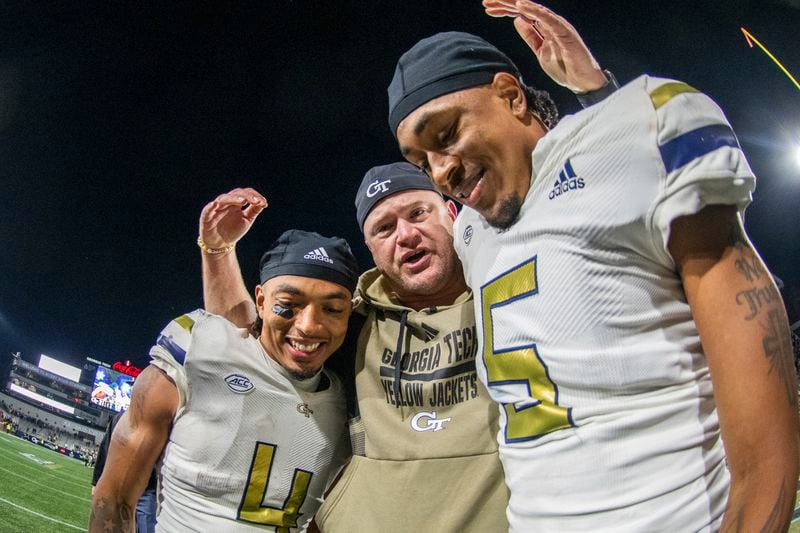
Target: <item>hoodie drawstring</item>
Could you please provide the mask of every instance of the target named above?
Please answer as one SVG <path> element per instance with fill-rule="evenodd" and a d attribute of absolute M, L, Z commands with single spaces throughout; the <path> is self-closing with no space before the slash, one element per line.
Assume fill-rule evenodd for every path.
<path fill-rule="evenodd" d="M 396 358 L 394 372 L 394 394 L 397 408 L 401 407 L 401 401 L 400 394 L 401 388 L 400 384 L 401 380 L 403 342 L 405 334 L 408 310 L 401 311 L 399 333 L 396 346 L 395 357 Z"/>

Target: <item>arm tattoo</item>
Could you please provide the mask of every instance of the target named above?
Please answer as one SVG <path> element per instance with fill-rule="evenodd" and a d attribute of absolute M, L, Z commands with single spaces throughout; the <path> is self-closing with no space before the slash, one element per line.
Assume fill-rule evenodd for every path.
<path fill-rule="evenodd" d="M 758 317 L 763 332 L 762 343 L 764 353 L 769 365 L 768 373 L 776 375 L 790 405 L 796 409 L 798 404 L 797 383 L 792 347 L 789 341 L 790 337 L 784 313 L 781 297 L 770 276 L 757 255 L 750 247 L 738 220 L 729 227 L 728 244 L 735 248 L 737 256 L 734 263 L 735 268 L 745 280 L 751 284 L 750 288 L 738 292 L 735 297 L 735 301 L 738 306 L 747 305 L 748 313 L 744 318 L 749 321 Z M 760 286 L 754 285 L 765 277 L 766 283 Z"/>
<path fill-rule="evenodd" d="M 781 485 L 777 499 L 759 532 L 764 533 L 769 533 L 781 531 L 785 531 L 788 525 L 786 518 L 782 518 L 786 509 L 794 501 L 788 498 L 793 498 L 793 493 L 790 497 L 786 490 L 786 480 L 784 479 Z M 726 510 L 725 515 L 727 519 L 727 524 L 723 533 L 734 533 L 745 532 L 745 505 L 740 505 L 737 507 Z"/>
<path fill-rule="evenodd" d="M 753 282 L 760 279 L 767 273 L 760 261 L 757 255 L 750 250 L 749 244 L 737 217 L 737 219 L 730 224 L 728 235 L 728 245 L 734 248 L 738 253 L 738 257 L 735 261 L 735 267 L 747 281 Z"/>
<path fill-rule="evenodd" d="M 767 320 L 761 324 L 764 331 L 764 336 L 762 340 L 765 356 L 769 363 L 769 374 L 776 373 L 786 394 L 790 406 L 797 408 L 797 386 L 793 355 L 789 339 L 789 334 L 780 309 L 771 309 L 768 313 Z"/>
<path fill-rule="evenodd" d="M 132 428 L 136 428 L 140 423 L 141 415 L 144 411 L 144 397 L 149 389 L 149 386 L 148 389 L 140 388 L 139 394 L 132 394 L 131 401 L 132 404 L 129 408 L 130 424 Z M 149 383 L 147 383 L 148 387 Z"/>
<path fill-rule="evenodd" d="M 757 287 L 740 291 L 736 295 L 736 301 L 737 305 L 747 304 L 749 309 L 749 314 L 745 316 L 745 320 L 752 320 L 759 312 L 764 305 L 774 302 L 780 302 L 780 296 L 777 289 L 774 284 L 770 283 L 762 287 Z"/>
<path fill-rule="evenodd" d="M 746 257 L 743 254 L 734 262 L 737 269 L 747 280 L 751 282 L 762 278 L 761 277 L 766 273 L 765 270 L 756 256 Z M 737 248 L 740 252 L 744 251 L 740 248 Z"/>
<path fill-rule="evenodd" d="M 785 512 L 786 507 L 790 505 L 789 497 L 786 491 L 786 480 L 784 479 L 779 492 L 777 500 L 766 521 L 759 531 L 762 533 L 770 533 L 776 531 L 785 531 L 788 525 L 785 518 L 782 519 L 782 516 Z"/>
<path fill-rule="evenodd" d="M 162 370 L 152 365 L 149 366 L 141 373 L 134 386 L 130 407 L 126 412 L 127 419 L 131 429 L 136 430 L 143 422 L 143 418 L 146 412 L 152 414 L 152 410 L 145 405 L 148 397 L 155 393 L 164 390 L 164 385 L 160 378 L 164 378 L 174 385 L 174 381 Z M 164 421 L 167 426 L 171 425 L 175 412 L 168 413 L 164 412 Z"/>
<path fill-rule="evenodd" d="M 744 510 L 741 505 L 735 508 L 730 508 L 726 510 L 724 520 L 727 521 L 725 528 L 719 533 L 738 533 L 742 530 L 744 519 Z M 727 518 L 729 517 L 736 517 L 734 518 Z"/>
<path fill-rule="evenodd" d="M 95 533 L 129 533 L 134 531 L 134 522 L 132 509 L 127 503 L 120 501 L 118 506 L 113 504 L 109 498 L 105 497 L 100 497 L 93 503 L 89 523 L 89 531 Z"/>

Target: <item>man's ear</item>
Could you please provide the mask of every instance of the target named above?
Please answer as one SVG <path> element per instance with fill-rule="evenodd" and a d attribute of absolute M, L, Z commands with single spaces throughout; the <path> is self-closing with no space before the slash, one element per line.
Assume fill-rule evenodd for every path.
<path fill-rule="evenodd" d="M 449 217 L 451 218 L 454 222 L 458 214 L 458 210 L 456 204 L 451 200 L 446 200 L 446 205 Z"/>
<path fill-rule="evenodd" d="M 255 288 L 255 300 L 257 313 L 259 317 L 263 318 L 261 314 L 264 306 L 264 302 L 266 298 L 266 295 L 261 285 L 257 285 Z"/>
<path fill-rule="evenodd" d="M 518 79 L 510 73 L 504 72 L 498 72 L 495 75 L 491 85 L 498 95 L 506 101 L 509 108 L 515 116 L 522 118 L 528 113 L 526 97 Z"/>

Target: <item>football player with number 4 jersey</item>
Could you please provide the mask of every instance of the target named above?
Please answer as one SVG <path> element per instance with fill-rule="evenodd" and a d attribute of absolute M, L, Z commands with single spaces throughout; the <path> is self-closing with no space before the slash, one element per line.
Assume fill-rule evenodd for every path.
<path fill-rule="evenodd" d="M 119 422 L 113 435 L 105 469 L 94 494 L 89 531 L 126 530 L 132 526 L 132 509 L 145 486 L 149 473 L 163 451 L 159 485 L 160 507 L 155 530 L 167 532 L 204 531 L 266 531 L 287 532 L 304 531 L 322 501 L 323 492 L 349 454 L 344 393 L 339 379 L 321 367 L 344 341 L 358 269 L 347 242 L 293 229 L 284 233 L 263 256 L 255 300 L 260 322 L 254 335 L 221 317 L 198 310 L 175 319 L 163 330 L 151 352 L 153 360 L 135 383 L 131 407 Z M 197 241 L 205 254 L 221 254 L 228 250 Z"/>
<path fill-rule="evenodd" d="M 501 409 L 500 454 L 511 493 L 508 514 L 511 531 L 714 531 L 719 529 L 777 531 L 787 528 L 792 513 L 798 470 L 797 391 L 785 311 L 771 276 L 745 235 L 740 221 L 756 182 L 727 119 L 711 99 L 684 83 L 642 75 L 605 100 L 553 125 L 528 100 L 516 66 L 496 48 L 474 35 L 452 32 L 423 39 L 401 57 L 389 91 L 391 128 L 406 159 L 427 171 L 439 190 L 465 205 L 455 224 L 455 243 L 474 302 L 481 349 L 477 371 Z M 538 55 L 561 37 L 550 28 L 564 20 L 537 3 L 484 0 L 488 13 L 513 17 L 516 29 Z"/>

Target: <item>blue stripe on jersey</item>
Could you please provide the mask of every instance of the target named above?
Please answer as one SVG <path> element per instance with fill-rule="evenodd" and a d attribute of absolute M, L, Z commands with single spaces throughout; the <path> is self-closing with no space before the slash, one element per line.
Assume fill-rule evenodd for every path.
<path fill-rule="evenodd" d="M 687 132 L 658 147 L 668 174 L 693 160 L 724 146 L 739 148 L 738 140 L 729 126 L 720 124 L 713 124 Z"/>
<path fill-rule="evenodd" d="M 186 352 L 183 348 L 173 341 L 172 337 L 171 337 L 160 334 L 157 340 L 157 345 L 167 350 L 180 365 L 183 365 L 185 360 Z"/>

